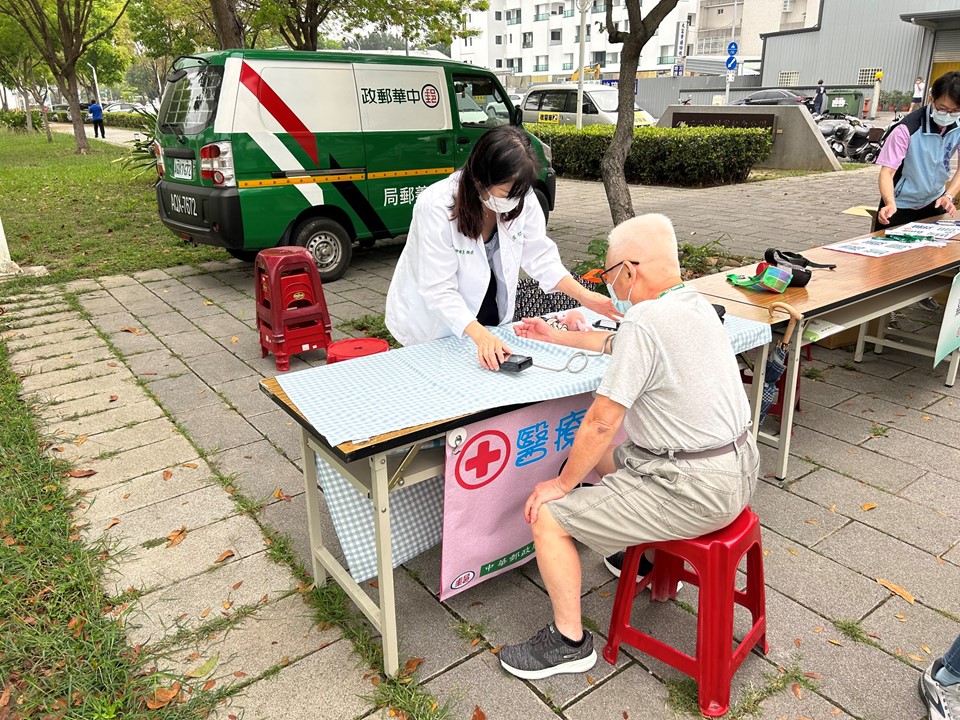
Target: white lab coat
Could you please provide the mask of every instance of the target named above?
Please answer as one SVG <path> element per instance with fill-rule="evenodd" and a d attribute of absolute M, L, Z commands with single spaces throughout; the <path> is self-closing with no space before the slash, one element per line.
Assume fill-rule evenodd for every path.
<path fill-rule="evenodd" d="M 489 284 L 490 269 L 483 241 L 463 236 L 450 214 L 461 173 L 457 173 L 428 187 L 417 199 L 406 243 L 393 275 L 386 302 L 386 326 L 403 346 L 421 343 L 448 336 L 462 337 L 465 329 L 476 317 Z M 524 197 L 524 211 L 513 222 L 505 223 L 498 217 L 499 250 L 492 265 L 497 279 L 497 302 L 501 324 L 513 320 L 520 268 L 536 280 L 545 292 L 553 292 L 563 277 L 569 274 L 563 265 L 556 244 L 546 236 L 545 220 L 535 194 L 531 191 Z"/>

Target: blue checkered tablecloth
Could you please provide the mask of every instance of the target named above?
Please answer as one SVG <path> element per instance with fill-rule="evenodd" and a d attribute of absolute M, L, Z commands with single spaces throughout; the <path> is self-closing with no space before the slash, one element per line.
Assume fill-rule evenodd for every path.
<path fill-rule="evenodd" d="M 470 339 L 446 339 L 288 374 L 277 378 L 283 390 L 320 435 L 331 445 L 364 439 L 403 428 L 441 420 L 504 405 L 537 402 L 596 390 L 610 358 L 604 356 L 592 357 L 586 369 L 576 375 L 533 367 L 514 375 L 484 370 L 477 362 L 475 345 Z M 372 502 L 326 462 L 317 457 L 318 478 L 352 578 L 359 583 L 376 576 L 376 544 Z M 390 492 L 393 563 L 396 567 L 440 542 L 442 526 L 443 475 Z M 513 352 L 532 356 L 539 365 L 561 367 L 576 350 L 515 337 L 509 325 L 494 330 Z M 772 341 L 769 325 L 727 315 L 724 322 L 734 352 L 743 352 Z M 591 322 L 600 316 L 584 310 Z"/>
<path fill-rule="evenodd" d="M 535 366 L 562 367 L 577 350 L 517 337 L 508 325 L 493 330 L 514 353 L 531 356 L 536 365 L 519 373 L 490 372 L 477 363 L 475 343 L 468 338 L 448 338 L 338 363 L 299 371 L 278 377 L 278 381 L 289 398 L 313 427 L 332 446 L 348 441 L 359 442 L 385 433 L 507 405 L 538 402 L 593 391 L 598 387 L 609 361 L 609 356 L 591 357 L 588 366 L 580 373 L 556 372 Z M 734 350 L 738 353 L 771 341 L 769 325 L 727 315 L 724 322 Z M 585 311 L 591 321 L 599 316 Z"/>

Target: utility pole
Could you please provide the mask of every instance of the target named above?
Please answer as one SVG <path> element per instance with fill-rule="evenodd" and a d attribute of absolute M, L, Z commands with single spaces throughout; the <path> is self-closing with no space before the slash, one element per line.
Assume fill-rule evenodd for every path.
<path fill-rule="evenodd" d="M 579 64 L 578 81 L 577 104 L 576 126 L 578 130 L 582 128 L 583 92 L 583 81 L 585 69 L 585 46 L 586 38 L 585 34 L 586 22 L 586 13 L 590 6 L 591 0 L 577 0 L 577 6 L 580 12 Z"/>
<path fill-rule="evenodd" d="M 87 65 L 91 68 L 93 75 L 94 89 L 96 102 L 102 106 L 99 90 L 96 69 L 92 64 L 88 62 Z"/>

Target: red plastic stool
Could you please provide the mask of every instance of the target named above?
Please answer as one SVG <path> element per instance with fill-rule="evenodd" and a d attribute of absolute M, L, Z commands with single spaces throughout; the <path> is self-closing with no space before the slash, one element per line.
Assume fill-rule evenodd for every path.
<path fill-rule="evenodd" d="M 327 349 L 327 364 L 388 351 L 389 343 L 385 340 L 374 338 L 357 338 L 337 341 L 330 344 Z"/>
<path fill-rule="evenodd" d="M 763 560 L 759 521 L 748 506 L 728 527 L 698 538 L 650 543 L 629 547 L 626 552 L 612 614 L 609 638 L 602 655 L 610 664 L 615 664 L 621 642 L 626 643 L 662 661 L 695 679 L 699 687 L 699 708 L 704 715 L 717 718 L 728 711 L 732 677 L 752 648 L 758 644 L 767 654 Z M 629 620 L 635 595 L 650 585 L 651 600 L 662 601 L 675 598 L 678 580 L 700 587 L 696 648 L 696 658 L 681 652 L 632 627 Z M 735 650 L 731 652 L 734 618 L 734 602 L 751 611 L 753 626 Z M 646 549 L 656 549 L 654 569 L 640 584 L 635 581 L 641 556 Z M 743 555 L 747 554 L 747 583 L 744 592 L 735 588 L 737 569 Z M 696 572 L 685 569 L 685 562 L 690 564 Z"/>
<path fill-rule="evenodd" d="M 282 247 L 263 250 L 257 256 L 255 266 L 255 288 L 257 308 L 257 321 L 262 357 L 271 352 L 275 355 L 277 371 L 289 370 L 289 356 L 308 351 L 327 348 L 331 340 L 331 324 L 318 271 L 311 255 L 304 247 Z"/>

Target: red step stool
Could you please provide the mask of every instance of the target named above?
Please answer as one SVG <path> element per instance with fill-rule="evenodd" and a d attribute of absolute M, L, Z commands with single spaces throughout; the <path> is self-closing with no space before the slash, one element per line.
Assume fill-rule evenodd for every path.
<path fill-rule="evenodd" d="M 719 717 L 728 711 L 732 677 L 753 647 L 759 644 L 767 654 L 763 560 L 759 520 L 748 506 L 728 527 L 698 538 L 648 543 L 629 547 L 626 552 L 613 608 L 608 642 L 603 651 L 604 658 L 611 664 L 616 664 L 620 644 L 624 642 L 662 661 L 695 679 L 699 687 L 699 707 L 704 716 Z M 691 657 L 632 627 L 629 620 L 635 595 L 649 585 L 652 600 L 662 601 L 675 598 L 679 580 L 700 587 L 697 621 L 696 657 Z M 731 652 L 734 618 L 734 602 L 751 611 L 753 626 L 741 643 Z M 641 556 L 645 549 L 656 549 L 655 569 L 640 583 L 635 582 Z M 747 582 L 744 592 L 735 588 L 738 564 L 745 553 L 747 557 Z M 693 566 L 695 573 L 685 568 L 685 562 Z"/>
<path fill-rule="evenodd" d="M 327 347 L 327 364 L 389 351 L 389 344 L 386 340 L 374 338 L 343 339 L 332 343 Z"/>
<path fill-rule="evenodd" d="M 280 247 L 261 251 L 257 256 L 255 266 L 255 287 L 257 310 L 257 321 L 262 357 L 271 352 L 275 355 L 277 371 L 289 370 L 289 356 L 312 350 L 326 349 L 331 341 L 331 324 L 317 267 L 310 253 L 302 247 Z"/>

